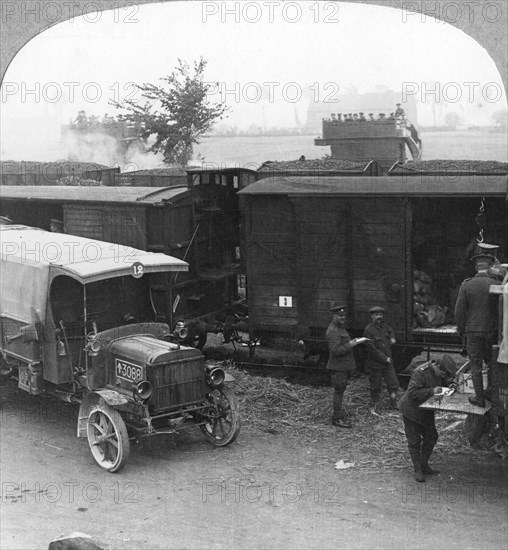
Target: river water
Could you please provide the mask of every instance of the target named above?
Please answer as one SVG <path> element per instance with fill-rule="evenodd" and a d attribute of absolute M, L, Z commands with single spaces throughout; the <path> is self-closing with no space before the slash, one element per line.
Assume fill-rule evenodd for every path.
<path fill-rule="evenodd" d="M 238 165 L 250 168 L 255 168 L 263 162 L 268 160 L 275 161 L 293 160 L 297 159 L 302 155 L 309 159 L 318 158 L 330 153 L 330 147 L 318 147 L 313 144 L 316 136 L 306 135 L 304 136 L 258 136 L 218 137 L 214 136 L 203 138 L 201 143 L 195 147 L 195 160 L 200 155 L 205 162 L 220 165 Z M 423 160 L 439 159 L 470 160 L 491 160 L 508 162 L 508 134 L 499 132 L 477 131 L 456 131 L 454 132 L 422 132 L 423 152 Z"/>

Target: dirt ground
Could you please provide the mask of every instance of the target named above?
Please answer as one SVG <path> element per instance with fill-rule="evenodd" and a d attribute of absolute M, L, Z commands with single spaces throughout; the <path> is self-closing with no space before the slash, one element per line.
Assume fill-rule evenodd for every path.
<path fill-rule="evenodd" d="M 86 440 L 75 438 L 77 408 L 53 399 L 29 396 L 11 384 L 0 388 L 1 408 L 0 436 L 1 492 L 1 549 L 44 549 L 54 537 L 78 530 L 93 536 L 108 549 L 218 548 L 223 549 L 288 548 L 451 548 L 507 548 L 508 463 L 491 452 L 480 452 L 461 447 L 451 455 L 445 448 L 449 441 L 444 437 L 436 449 L 434 464 L 442 473 L 422 484 L 414 482 L 406 455 L 400 455 L 403 441 L 397 415 L 371 419 L 352 431 L 342 431 L 318 420 L 315 439 L 297 431 L 261 430 L 251 418 L 245 421 L 238 440 L 226 448 L 213 448 L 195 429 L 179 434 L 146 439 L 132 448 L 130 462 L 117 475 L 104 472 L 94 463 Z M 384 422 L 390 422 L 398 446 L 396 462 L 370 460 L 370 466 L 359 461 L 362 440 L 374 435 Z M 337 470 L 334 466 L 339 459 L 356 462 L 351 469 Z M 382 448 L 380 453 L 387 457 L 392 450 Z M 321 388 L 323 397 L 328 396 L 328 388 Z"/>

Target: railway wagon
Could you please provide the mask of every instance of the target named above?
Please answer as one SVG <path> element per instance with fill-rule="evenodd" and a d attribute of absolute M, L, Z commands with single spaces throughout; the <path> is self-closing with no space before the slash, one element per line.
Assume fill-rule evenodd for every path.
<path fill-rule="evenodd" d="M 0 185 L 56 185 L 61 178 L 80 177 L 99 180 L 106 184 L 110 184 L 114 173 L 120 170 L 117 168 L 108 168 L 107 166 L 92 162 L 80 162 L 74 161 L 52 162 L 24 161 L 6 161 L 0 161 Z"/>
<path fill-rule="evenodd" d="M 326 348 L 324 335 L 330 319 L 330 307 L 340 301 L 348 305 L 349 327 L 352 334 L 359 335 L 370 320 L 369 309 L 375 305 L 384 306 L 387 320 L 396 331 L 398 343 L 394 359 L 400 371 L 422 347 L 447 349 L 461 347 L 453 316 L 455 301 L 462 280 L 473 274 L 470 256 L 478 238 L 500 245 L 500 260 L 505 262 L 508 249 L 507 177 L 503 175 L 487 177 L 475 175 L 448 177 L 442 174 L 421 178 L 382 177 L 372 178 L 279 178 L 257 181 L 239 193 L 245 253 L 250 329 L 253 335 L 262 337 L 281 336 L 300 339 L 315 349 Z"/>
<path fill-rule="evenodd" d="M 191 266 L 189 272 L 170 276 L 176 279 L 172 283 L 173 295 L 169 293 L 168 274 L 153 279 L 152 293 L 159 312 L 165 312 L 164 321 L 172 322 L 174 318 L 200 315 L 220 310 L 225 301 L 238 295 L 237 278 L 239 267 L 238 211 L 236 191 L 232 186 L 219 183 L 204 183 L 194 182 L 193 187 L 177 186 L 164 188 L 140 187 L 2 186 L 0 213 L 18 223 L 48 229 L 51 217 L 63 220 L 65 233 L 115 243 L 153 252 L 161 252 L 187 261 Z"/>

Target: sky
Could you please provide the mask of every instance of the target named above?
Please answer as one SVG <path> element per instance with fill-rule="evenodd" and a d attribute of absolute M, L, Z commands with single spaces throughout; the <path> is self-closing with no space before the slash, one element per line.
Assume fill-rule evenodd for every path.
<path fill-rule="evenodd" d="M 109 101 L 135 97 L 132 82 L 156 82 L 172 71 L 179 59 L 191 62 L 202 56 L 207 60 L 206 80 L 218 83 L 209 99 L 226 101 L 231 109 L 225 124 L 245 129 L 262 121 L 265 126 L 294 126 L 296 116 L 304 123 L 309 102 L 326 99 L 330 104 L 330 112 L 340 112 L 340 94 L 355 88 L 359 93 L 375 91 L 379 85 L 415 97 L 418 102 L 418 124 L 432 124 L 436 117 L 454 109 L 469 124 L 489 124 L 491 113 L 507 107 L 501 78 L 494 63 L 485 50 L 469 36 L 452 26 L 429 17 L 408 14 L 394 8 L 327 2 L 250 2 L 246 5 L 233 2 L 173 2 L 141 6 L 93 14 L 56 25 L 35 38 L 21 50 L 9 67 L 2 85 L 0 135 L 2 139 L 2 155 L 12 159 L 16 148 L 27 143 L 26 127 L 50 141 L 58 139 L 59 128 L 83 109 L 89 115 L 118 114 Z"/>

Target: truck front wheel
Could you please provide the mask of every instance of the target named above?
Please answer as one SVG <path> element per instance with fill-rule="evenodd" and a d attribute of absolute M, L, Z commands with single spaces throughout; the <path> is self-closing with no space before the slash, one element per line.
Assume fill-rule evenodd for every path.
<path fill-rule="evenodd" d="M 207 397 L 210 406 L 207 412 L 203 416 L 207 421 L 199 426 L 205 438 L 211 443 L 217 446 L 223 446 L 227 445 L 235 440 L 240 430 L 240 419 L 238 403 L 234 392 L 224 384 L 211 390 Z"/>
<path fill-rule="evenodd" d="M 111 473 L 119 471 L 125 464 L 129 457 L 130 451 L 130 447 L 127 430 L 125 424 L 118 411 L 105 404 L 98 403 L 91 408 L 88 416 L 87 425 L 87 436 L 92 455 L 100 467 Z"/>

